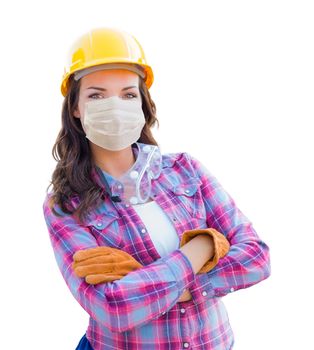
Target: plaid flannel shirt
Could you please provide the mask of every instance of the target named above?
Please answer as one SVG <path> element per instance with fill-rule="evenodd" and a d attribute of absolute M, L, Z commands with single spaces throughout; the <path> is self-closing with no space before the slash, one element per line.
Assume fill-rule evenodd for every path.
<path fill-rule="evenodd" d="M 249 287 L 267 278 L 270 274 L 269 248 L 259 237 L 248 218 L 244 215 L 218 181 L 197 159 L 185 152 L 162 154 L 162 171 L 160 177 L 152 182 L 152 197 L 163 210 L 172 222 L 180 239 L 185 230 L 213 227 L 226 236 L 230 243 L 230 251 L 210 272 L 203 274 L 194 274 L 190 261 L 179 249 L 166 256 L 161 258 L 154 246 L 146 227 L 132 206 L 122 202 L 113 202 L 106 194 L 99 208 L 94 209 L 85 224 L 79 223 L 74 216 L 63 214 L 59 208 L 55 207 L 61 216 L 54 215 L 49 204 L 50 195 L 48 192 L 44 205 L 44 214 L 56 260 L 62 275 L 73 296 L 90 316 L 86 335 L 94 350 L 116 349 L 143 350 L 169 350 L 188 349 L 225 350 L 233 348 L 234 338 L 222 297 L 237 290 Z M 71 267 L 73 254 L 78 250 L 90 248 L 98 246 L 108 246 L 124 250 L 141 263 L 143 267 L 114 282 L 92 285 L 87 284 L 84 279 L 76 276 Z M 94 171 L 92 176 L 97 184 L 105 189 L 103 178 L 105 176 L 114 196 L 117 181 L 107 173 Z M 177 301 L 185 289 L 189 290 L 192 296 L 192 300 L 184 302 Z"/>

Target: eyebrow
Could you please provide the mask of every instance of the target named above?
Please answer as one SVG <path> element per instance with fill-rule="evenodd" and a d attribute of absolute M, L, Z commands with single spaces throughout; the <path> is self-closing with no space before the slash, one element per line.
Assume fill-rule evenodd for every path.
<path fill-rule="evenodd" d="M 91 87 L 86 88 L 89 89 L 93 89 L 101 91 L 106 91 L 108 90 L 104 88 L 91 86 Z M 123 91 L 133 88 L 139 88 L 136 86 L 129 86 L 122 89 L 122 91 Z"/>

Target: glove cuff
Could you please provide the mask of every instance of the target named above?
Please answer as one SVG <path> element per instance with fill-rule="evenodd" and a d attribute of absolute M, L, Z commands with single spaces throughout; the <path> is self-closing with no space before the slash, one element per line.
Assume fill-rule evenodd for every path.
<path fill-rule="evenodd" d="M 184 231 L 181 239 L 180 246 L 181 247 L 187 243 L 192 239 L 198 235 L 202 234 L 209 235 L 213 240 L 214 250 L 214 254 L 212 258 L 204 264 L 198 273 L 205 273 L 211 270 L 216 266 L 219 261 L 219 259 L 227 254 L 230 248 L 230 244 L 223 234 L 213 228 L 208 228 L 206 229 L 197 229 Z"/>

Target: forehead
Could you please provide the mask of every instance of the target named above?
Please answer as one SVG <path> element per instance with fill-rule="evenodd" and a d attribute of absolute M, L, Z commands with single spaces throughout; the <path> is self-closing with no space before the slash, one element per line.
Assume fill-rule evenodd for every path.
<path fill-rule="evenodd" d="M 81 80 L 81 89 L 87 88 L 90 86 L 95 86 L 95 85 L 108 88 L 113 87 L 120 87 L 118 86 L 124 87 L 127 85 L 134 85 L 138 87 L 139 81 L 139 76 L 135 73 L 127 70 L 119 69 L 112 69 L 108 70 L 103 70 L 94 72 L 82 77 Z"/>

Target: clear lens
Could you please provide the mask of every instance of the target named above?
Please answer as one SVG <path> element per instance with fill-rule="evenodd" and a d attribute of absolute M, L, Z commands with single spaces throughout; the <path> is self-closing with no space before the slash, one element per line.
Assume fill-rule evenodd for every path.
<path fill-rule="evenodd" d="M 162 161 L 161 163 L 162 158 L 161 154 L 158 148 L 156 148 L 151 159 L 149 168 L 148 169 L 148 173 L 151 178 L 154 179 L 158 178 L 161 172 L 162 166 Z"/>
<path fill-rule="evenodd" d="M 136 186 L 137 194 L 139 201 L 144 202 L 146 202 L 149 197 L 151 193 L 151 179 L 148 175 L 147 171 L 145 171 L 141 179 L 137 182 Z"/>

